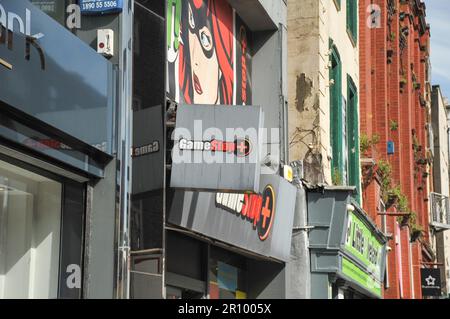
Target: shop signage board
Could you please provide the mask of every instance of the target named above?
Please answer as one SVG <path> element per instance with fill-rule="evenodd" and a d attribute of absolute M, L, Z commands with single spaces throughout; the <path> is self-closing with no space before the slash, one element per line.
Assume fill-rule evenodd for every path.
<path fill-rule="evenodd" d="M 356 258 L 364 265 L 373 271 L 373 273 L 379 280 L 381 277 L 381 269 L 384 245 L 374 234 L 372 230 L 368 227 L 363 218 L 353 211 L 348 211 L 346 240 L 344 246 L 345 250 Z"/>
<path fill-rule="evenodd" d="M 355 263 L 344 257 L 342 261 L 342 272 L 378 296 L 381 296 L 381 291 L 382 269 L 384 254 L 384 243 L 376 236 L 371 228 L 363 217 L 353 210 L 348 210 L 347 215 L 347 225 L 344 246 L 344 251 L 352 256 L 363 266 L 364 271 L 359 268 Z"/>
<path fill-rule="evenodd" d="M 168 218 L 169 223 L 191 230 L 195 232 L 261 255 L 284 261 L 289 260 L 293 221 L 296 198 L 296 187 L 277 175 L 261 175 L 260 190 L 256 193 L 228 193 L 184 191 L 178 190 L 175 194 L 173 202 Z"/>
<path fill-rule="evenodd" d="M 382 298 L 382 284 L 384 275 L 386 259 L 386 245 L 387 239 L 383 233 L 370 219 L 367 214 L 352 197 L 355 191 L 355 187 L 327 186 L 328 187 L 309 190 L 307 198 L 308 212 L 308 225 L 313 227 L 309 232 L 309 244 L 311 255 L 311 272 L 318 276 L 323 276 L 323 280 L 330 280 L 330 273 L 342 280 L 349 286 L 366 296 L 378 298 Z M 324 290 L 315 293 L 315 297 L 328 295 L 328 291 Z M 325 254 L 330 258 L 324 258 Z"/>
<path fill-rule="evenodd" d="M 53 19 L 26 0 L 1 0 L 0 5 L 0 29 L 4 41 L 0 41 L 0 59 L 5 62 L 0 64 L 0 76 L 1 82 L 0 101 L 31 116 L 40 120 L 88 145 L 101 145 L 102 151 L 111 154 L 112 150 L 113 122 L 114 84 L 115 73 L 112 64 L 97 53 L 85 43 Z"/>
<path fill-rule="evenodd" d="M 177 111 L 176 127 L 172 138 L 174 142 L 172 154 L 171 187 L 188 189 L 218 191 L 246 191 L 259 192 L 259 181 L 261 169 L 260 164 L 260 154 L 262 137 L 263 115 L 261 108 L 257 106 L 246 106 L 180 105 Z"/>
<path fill-rule="evenodd" d="M 441 277 L 440 270 L 435 268 L 422 268 L 421 271 L 421 279 L 422 295 L 425 296 L 441 296 Z"/>
<path fill-rule="evenodd" d="M 382 295 L 381 289 L 381 285 L 380 281 L 376 279 L 371 275 L 357 266 L 354 262 L 345 257 L 341 259 L 342 266 L 341 264 L 341 272 L 346 276 L 350 278 L 357 283 L 363 287 L 367 289 L 376 296 L 381 297 Z"/>
<path fill-rule="evenodd" d="M 123 0 L 80 0 L 79 3 L 81 10 L 81 14 L 99 14 L 116 13 L 120 13 L 123 9 Z"/>

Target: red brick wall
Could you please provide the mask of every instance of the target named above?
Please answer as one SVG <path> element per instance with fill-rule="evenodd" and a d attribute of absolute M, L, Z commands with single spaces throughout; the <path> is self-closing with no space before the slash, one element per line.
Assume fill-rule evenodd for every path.
<path fill-rule="evenodd" d="M 408 199 L 411 211 L 416 212 L 418 221 L 424 229 L 428 229 L 428 210 L 427 201 L 430 181 L 422 175 L 422 168 L 416 164 L 413 148 L 413 132 L 415 132 L 422 149 L 420 156 L 425 156 L 425 151 L 428 146 L 426 127 L 427 119 L 426 109 L 420 105 L 419 94 L 425 95 L 426 67 L 427 52 L 419 48 L 428 45 L 429 33 L 419 36 L 418 17 L 414 17 L 412 24 L 407 16 L 402 22 L 399 17 L 399 11 L 414 15 L 410 4 L 401 4 L 396 0 L 396 12 L 388 24 L 387 0 L 360 0 L 359 12 L 360 16 L 360 121 L 361 133 L 370 137 L 377 133 L 381 138 L 374 151 L 361 156 L 368 156 L 377 162 L 381 159 L 386 160 L 391 164 L 393 185 L 399 185 Z M 389 288 L 385 290 L 384 298 L 421 298 L 420 279 L 420 270 L 422 258 L 421 244 L 416 242 L 412 244 L 410 257 L 409 242 L 410 238 L 408 226 L 401 228 L 401 266 L 397 264 L 394 237 L 387 243 L 392 249 L 388 254 Z M 381 220 L 377 210 L 381 191 L 374 180 L 363 189 L 363 200 L 364 208 L 380 228 Z M 368 15 L 367 8 L 373 2 L 381 7 L 381 28 L 369 28 L 366 23 Z M 408 27 L 407 45 L 402 53 L 400 49 L 400 34 L 403 27 Z M 388 233 L 395 234 L 396 216 L 387 216 Z M 387 155 L 387 141 L 393 141 L 395 146 L 395 154 Z M 400 296 L 399 281 L 399 272 L 402 272 L 403 296 Z M 413 72 L 421 88 L 415 88 L 412 79 Z M 398 130 L 391 130 L 391 121 L 397 122 Z M 400 84 L 403 77 L 408 81 L 402 89 Z M 417 174 L 414 174 L 414 168 L 419 169 Z M 388 63 L 388 52 L 392 53 Z M 395 208 L 390 208 L 389 212 L 395 212 Z M 413 283 L 411 283 L 411 269 L 413 277 Z M 426 231 L 425 240 L 429 239 Z"/>

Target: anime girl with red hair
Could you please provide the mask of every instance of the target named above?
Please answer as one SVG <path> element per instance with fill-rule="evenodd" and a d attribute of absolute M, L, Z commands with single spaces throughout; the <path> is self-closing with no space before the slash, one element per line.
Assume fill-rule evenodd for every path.
<path fill-rule="evenodd" d="M 225 0 L 183 0 L 180 36 L 178 79 L 179 79 L 180 99 L 189 104 L 233 104 L 233 80 L 234 76 L 233 61 L 234 57 L 233 50 L 233 10 Z"/>

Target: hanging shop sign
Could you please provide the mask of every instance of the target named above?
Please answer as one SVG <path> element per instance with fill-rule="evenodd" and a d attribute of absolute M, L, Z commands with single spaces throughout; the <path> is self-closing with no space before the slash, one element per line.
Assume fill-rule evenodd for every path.
<path fill-rule="evenodd" d="M 177 112 L 176 127 L 172 137 L 174 144 L 172 156 L 171 187 L 203 190 L 224 191 L 244 191 L 259 192 L 259 187 L 261 138 L 263 123 L 263 114 L 261 108 L 256 106 L 237 106 L 179 105 Z"/>
<path fill-rule="evenodd" d="M 421 279 L 422 295 L 425 296 L 441 296 L 441 277 L 440 270 L 435 268 L 422 268 L 421 271 Z"/>
<path fill-rule="evenodd" d="M 168 219 L 170 223 L 261 255 L 284 261 L 289 260 L 291 239 L 296 196 L 296 187 L 277 175 L 261 175 L 261 189 L 256 193 L 219 193 L 209 192 L 177 191 L 175 195 Z"/>
<path fill-rule="evenodd" d="M 79 3 L 81 10 L 81 14 L 99 14 L 118 13 L 122 12 L 123 8 L 123 0 L 80 0 Z"/>

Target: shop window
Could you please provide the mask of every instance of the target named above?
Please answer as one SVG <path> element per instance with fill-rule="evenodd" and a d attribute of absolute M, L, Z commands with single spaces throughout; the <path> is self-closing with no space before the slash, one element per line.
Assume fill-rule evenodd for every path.
<path fill-rule="evenodd" d="M 25 170 L 0 160 L 0 298 L 58 298 L 58 277 L 60 261 L 60 239 L 62 200 L 62 184 L 37 174 Z"/>
<path fill-rule="evenodd" d="M 42 170 L 13 158 L 0 154 L 0 298 L 51 298 L 80 299 L 82 294 L 85 209 L 85 185 Z"/>
<path fill-rule="evenodd" d="M 209 291 L 210 299 L 247 299 L 247 270 L 245 258 L 213 247 L 211 250 L 209 282 Z"/>
<path fill-rule="evenodd" d="M 357 25 L 358 23 L 357 18 L 358 20 L 357 13 L 358 9 L 357 0 L 347 0 L 347 12 L 346 10 L 347 31 L 354 45 L 356 45 L 357 41 Z"/>

